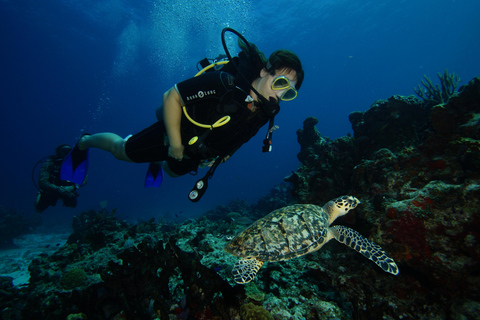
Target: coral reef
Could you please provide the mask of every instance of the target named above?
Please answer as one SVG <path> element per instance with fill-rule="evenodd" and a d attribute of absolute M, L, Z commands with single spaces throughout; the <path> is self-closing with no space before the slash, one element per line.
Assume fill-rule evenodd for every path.
<path fill-rule="evenodd" d="M 394 96 L 387 100 L 376 101 L 369 110 L 350 114 L 354 135 L 333 140 L 322 136 L 315 126 L 318 122 L 312 117 L 305 120 L 304 127 L 297 132 L 301 149 L 298 157 L 302 165 L 284 180 L 290 182 L 275 187 L 254 205 L 239 199 L 208 211 L 201 218 L 174 224 L 151 220 L 132 225 L 115 217 L 115 211 L 93 210 L 81 213 L 73 219 L 73 231 L 66 243 L 47 251 L 39 251 L 29 265 L 30 279 L 28 285 L 14 287 L 11 277 L 0 277 L 1 319 L 294 319 L 475 319 L 480 309 L 480 78 L 475 78 L 458 93 L 452 94 L 446 103 L 433 106 L 414 97 Z M 353 228 L 380 245 L 395 259 L 400 269 L 398 277 L 385 273 L 353 250 L 333 241 L 318 252 L 286 261 L 266 263 L 252 283 L 243 287 L 234 283 L 230 270 L 238 258 L 224 252 L 225 245 L 249 223 L 278 208 L 298 202 L 320 204 L 344 194 L 352 194 L 363 202 L 354 211 L 334 221 Z"/>
<path fill-rule="evenodd" d="M 362 159 L 371 159 L 373 154 L 382 148 L 386 148 L 393 152 L 398 152 L 406 147 L 420 144 L 424 139 L 430 124 L 430 108 L 426 106 L 420 101 L 413 96 L 405 97 L 396 95 L 386 100 L 378 100 L 365 112 L 352 112 L 349 117 L 354 133 L 354 162 L 357 163 Z"/>
<path fill-rule="evenodd" d="M 31 233 L 35 227 L 41 224 L 41 219 L 39 215 L 35 214 L 28 218 L 25 217 L 21 214 L 12 209 L 7 209 L 3 207 L 0 207 L 0 249 L 2 249 L 14 247 L 13 239 L 24 234 Z"/>
<path fill-rule="evenodd" d="M 423 90 L 420 85 L 414 90 L 417 95 L 424 100 L 425 103 L 435 105 L 447 103 L 456 93 L 456 89 L 461 79 L 455 73 L 449 74 L 447 69 L 446 71 L 445 69 L 444 74 L 438 73 L 437 75 L 440 81 L 440 87 L 438 84 L 434 86 L 432 81 L 428 76 L 424 75 L 425 80 L 422 80 Z"/>
<path fill-rule="evenodd" d="M 340 190 L 345 190 L 347 186 L 347 182 L 353 168 L 353 159 L 351 155 L 352 147 L 352 138 L 346 137 L 334 140 L 322 137 L 314 126 L 318 122 L 314 117 L 309 117 L 304 122 L 304 128 L 297 131 L 298 140 L 301 145 L 301 150 L 297 157 L 302 163 L 298 170 L 284 180 L 293 184 L 294 188 L 292 191 L 293 196 L 301 203 L 310 203 L 322 205 L 327 201 L 322 203 L 318 197 L 319 193 L 326 197 L 328 201 L 336 197 Z M 307 135 L 313 135 L 309 139 Z"/>
<path fill-rule="evenodd" d="M 88 319 L 85 314 L 81 313 L 77 314 L 71 314 L 67 316 L 66 320 L 84 320 Z"/>
<path fill-rule="evenodd" d="M 33 259 L 29 267 L 30 279 L 29 285 L 20 290 L 13 286 L 10 278 L 2 278 L 1 289 L 6 294 L 0 297 L 0 301 L 5 307 L 2 314 L 3 319 L 78 319 L 255 319 L 259 317 L 271 319 L 303 319 L 308 314 L 310 319 L 347 319 L 344 312 L 333 303 L 323 301 L 313 294 L 309 299 L 296 297 L 303 283 L 307 286 L 308 279 L 296 281 L 306 272 L 294 264 L 287 265 L 285 272 L 289 277 L 290 286 L 286 288 L 275 285 L 286 283 L 281 273 L 265 274 L 261 276 L 269 285 L 259 282 L 244 286 L 235 284 L 230 271 L 237 258 L 225 252 L 224 248 L 233 235 L 246 227 L 219 217 L 218 212 L 236 212 L 234 220 L 239 216 L 253 220 L 254 216 L 266 214 L 270 207 L 281 206 L 292 197 L 286 195 L 290 190 L 283 184 L 272 189 L 271 193 L 252 206 L 241 200 L 232 202 L 230 206 L 220 206 L 196 220 L 191 219 L 181 224 L 168 225 L 152 220 L 133 225 L 117 220 L 113 213 L 105 210 L 84 212 L 73 219 L 74 232 L 70 236 L 67 243 L 51 254 L 42 254 Z M 309 293 L 317 291 L 314 285 Z M 274 204 L 278 196 L 278 204 Z"/>
<path fill-rule="evenodd" d="M 479 276 L 480 262 L 480 214 L 479 210 L 480 182 L 480 78 L 474 78 L 461 92 L 450 96 L 448 102 L 432 107 L 411 97 L 394 96 L 386 101 L 377 101 L 366 112 L 356 112 L 350 115 L 355 137 L 332 140 L 320 138 L 314 130 L 310 139 L 299 135 L 299 142 L 304 141 L 307 152 L 300 152 L 301 165 L 297 171 L 285 179 L 294 185 L 293 192 L 300 202 L 321 203 L 339 195 L 352 194 L 364 202 L 352 214 L 345 216 L 340 223 L 349 225 L 381 245 L 397 262 L 400 268 L 400 276 L 394 277 L 378 273 L 335 244 L 330 246 L 332 252 L 306 256 L 307 261 L 329 254 L 336 259 L 320 259 L 321 265 L 312 265 L 306 276 L 310 278 L 310 283 L 325 283 L 333 293 L 331 298 L 345 310 L 349 301 L 351 313 L 355 319 L 380 318 L 387 319 L 406 318 L 425 319 L 472 318 L 471 310 L 478 310 L 480 303 Z M 345 149 L 338 150 L 338 143 L 342 143 Z M 337 161 L 327 161 L 329 156 Z"/>
<path fill-rule="evenodd" d="M 91 210 L 83 213 L 74 219 L 74 231 L 67 243 L 52 255 L 42 255 L 34 259 L 29 268 L 31 276 L 29 285 L 20 296 L 13 300 L 13 305 L 22 305 L 21 316 L 26 319 L 64 319 L 68 316 L 82 313 L 89 319 L 111 319 L 115 317 L 129 319 L 168 319 L 172 317 L 188 319 L 229 319 L 230 315 L 237 313 L 245 297 L 244 288 L 240 286 L 232 287 L 226 280 L 222 279 L 216 269 L 222 261 L 221 257 L 215 260 L 215 266 L 207 262 L 202 263 L 202 258 L 215 250 L 218 254 L 226 242 L 210 241 L 209 239 L 216 230 L 215 224 L 204 219 L 194 224 L 190 222 L 168 228 L 161 224 L 150 221 L 133 226 L 119 220 L 104 210 L 96 212 Z M 29 299 L 21 299 L 22 295 L 26 295 Z"/>
<path fill-rule="evenodd" d="M 260 301 L 264 300 L 265 297 L 265 293 L 259 290 L 255 283 L 256 282 L 250 282 L 245 285 L 245 289 L 246 295 L 247 297 L 256 301 Z"/>
<path fill-rule="evenodd" d="M 242 305 L 240 309 L 240 313 L 243 320 L 274 320 L 274 319 L 270 313 L 265 309 L 261 306 L 256 305 L 252 303 L 249 303 Z"/>
<path fill-rule="evenodd" d="M 63 273 L 63 274 L 60 280 L 60 284 L 64 289 L 69 290 L 76 289 L 74 288 L 80 287 L 84 284 L 87 278 L 87 274 L 85 272 L 82 268 L 74 268 Z"/>
<path fill-rule="evenodd" d="M 230 201 L 229 205 L 220 205 L 208 211 L 204 214 L 207 218 L 213 221 L 219 221 L 232 222 L 231 216 L 236 215 L 236 218 L 243 217 L 248 217 L 254 220 L 261 218 L 274 210 L 297 202 L 292 195 L 292 190 L 290 186 L 285 183 L 283 183 L 273 187 L 267 195 L 263 196 L 254 204 L 250 204 L 244 200 L 240 199 Z"/>

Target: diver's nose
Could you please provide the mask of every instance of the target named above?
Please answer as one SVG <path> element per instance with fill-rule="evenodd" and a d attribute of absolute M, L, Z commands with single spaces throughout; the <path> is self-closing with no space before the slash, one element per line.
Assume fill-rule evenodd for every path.
<path fill-rule="evenodd" d="M 277 101 L 278 103 L 281 99 L 281 98 L 283 95 L 288 89 L 289 88 L 281 90 L 276 90 L 275 93 L 275 98 Z"/>

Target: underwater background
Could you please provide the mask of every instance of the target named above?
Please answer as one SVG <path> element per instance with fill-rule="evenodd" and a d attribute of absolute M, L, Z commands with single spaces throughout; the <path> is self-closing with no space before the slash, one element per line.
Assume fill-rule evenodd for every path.
<path fill-rule="evenodd" d="M 2 44 L 0 64 L 1 79 L 0 91 L 2 152 L 0 205 L 31 214 L 36 193 L 30 177 L 34 162 L 52 153 L 58 144 L 67 143 L 73 145 L 82 132 L 94 133 L 108 131 L 124 136 L 137 132 L 155 122 L 154 110 L 160 105 L 163 93 L 174 84 L 195 74 L 197 62 L 205 57 L 213 58 L 224 52 L 219 38 L 222 28 L 229 26 L 241 32 L 267 55 L 279 48 L 289 49 L 300 55 L 305 71 L 305 82 L 296 100 L 282 103 L 276 122 L 281 128 L 274 133 L 273 152 L 262 155 L 261 148 L 266 129 L 262 130 L 227 162 L 219 167 L 203 199 L 197 204 L 190 203 L 187 196 L 197 178 L 189 175 L 174 179 L 166 177 L 160 189 L 144 189 L 143 184 L 148 164 L 122 163 L 101 150 L 91 150 L 89 183 L 80 190 L 79 205 L 74 211 L 59 205 L 44 212 L 44 220 L 58 223 L 63 217 L 68 224 L 74 214 L 82 210 L 100 207 L 100 202 L 108 200 L 108 208 L 118 207 L 118 216 L 134 221 L 138 218 L 163 217 L 171 220 L 195 217 L 214 206 L 239 198 L 254 202 L 298 167 L 298 146 L 296 133 L 307 116 L 315 116 L 319 121 L 317 127 L 323 136 L 337 138 L 352 132 L 347 116 L 354 111 L 365 111 L 376 99 L 385 99 L 395 94 L 411 95 L 425 75 L 436 79 L 436 72 L 453 71 L 466 81 L 479 74 L 480 62 L 480 2 L 472 0 L 372 1 L 261 1 L 128 1 L 124 0 L 86 1 L 49 0 L 39 1 L 4 1 L 0 3 L 0 29 Z"/>
<path fill-rule="evenodd" d="M 0 1 L 0 104 L 1 108 L 0 277 L 0 319 L 295 319 L 478 319 L 480 312 L 480 39 L 480 1 L 440 0 L 410 1 L 234 1 L 61 1 Z M 40 214 L 34 214 L 36 162 L 53 153 L 57 144 L 74 144 L 81 134 L 111 131 L 125 137 L 152 124 L 163 94 L 174 84 L 195 74 L 197 61 L 224 53 L 219 34 L 227 25 L 239 31 L 267 55 L 280 48 L 292 50 L 301 58 L 306 76 L 297 100 L 282 103 L 271 153 L 260 152 L 266 127 L 217 170 L 202 201 L 192 204 L 186 196 L 199 176 L 166 177 L 160 188 L 143 188 L 147 165 L 120 162 L 104 151 L 91 149 L 88 184 L 81 188 L 78 208 L 63 208 L 61 202 Z M 332 223 L 374 242 L 396 263 L 394 275 L 387 273 L 376 255 L 341 236 L 316 252 L 281 261 L 274 250 L 306 244 L 308 233 L 297 219 L 269 231 L 278 236 L 264 246 L 245 228 L 275 209 L 298 203 L 321 205 L 345 193 L 357 197 L 361 204 Z M 267 261 L 254 280 L 242 286 L 235 282 L 232 271 L 239 258 L 248 255 L 239 249 L 240 243 L 257 245 L 259 261 Z M 318 222 L 308 230 L 326 232 Z M 428 100 L 427 92 L 444 95 Z M 447 84 L 443 89 L 432 87 L 442 81 Z M 234 51 L 233 37 L 226 40 Z"/>

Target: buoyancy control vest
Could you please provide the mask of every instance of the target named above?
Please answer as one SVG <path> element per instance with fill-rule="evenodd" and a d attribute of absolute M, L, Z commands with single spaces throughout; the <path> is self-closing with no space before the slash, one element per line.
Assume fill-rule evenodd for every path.
<path fill-rule="evenodd" d="M 272 132 L 278 127 L 274 125 L 274 118 L 280 109 L 278 103 L 274 98 L 266 99 L 252 86 L 252 82 L 260 76 L 260 72 L 265 66 L 264 56 L 255 46 L 250 44 L 241 34 L 230 28 L 223 28 L 221 37 L 228 63 L 221 69 L 222 73 L 217 76 L 223 86 L 219 89 L 223 92 L 217 96 L 218 101 L 206 105 L 204 112 L 213 115 L 211 126 L 197 125 L 195 120 L 191 119 L 187 110 L 187 106 L 183 107 L 182 128 L 190 128 L 182 131 L 182 141 L 186 149 L 185 153 L 200 159 L 217 159 L 210 168 L 205 176 L 197 181 L 188 195 L 189 200 L 196 202 L 200 200 L 208 187 L 208 180 L 212 178 L 216 169 L 224 157 L 231 155 L 243 144 L 256 134 L 262 126 L 269 122 L 267 134 L 263 142 L 262 152 L 267 152 L 271 151 Z M 225 37 L 225 32 L 231 32 L 239 38 L 239 45 L 242 50 L 237 57 L 232 58 L 227 47 Z M 261 102 L 256 105 L 249 94 L 251 90 L 255 93 Z M 191 112 L 195 113 L 195 109 L 200 110 L 199 105 L 192 103 Z M 204 91 L 198 91 L 202 97 L 206 97 Z M 206 71 L 209 67 L 203 66 Z M 195 124 L 197 128 L 190 126 Z M 206 92 L 213 95 L 213 92 Z M 185 122 L 186 118 L 190 123 Z"/>
<path fill-rule="evenodd" d="M 250 96 L 250 84 L 259 77 L 260 71 L 252 65 L 243 50 L 239 56 L 225 65 L 218 71 L 208 71 L 201 75 L 187 80 L 177 84 L 177 89 L 184 101 L 186 113 L 191 119 L 184 114 L 182 118 L 181 128 L 182 142 L 185 147 L 185 154 L 190 157 L 204 160 L 233 154 L 238 148 L 249 140 L 271 119 L 272 115 L 257 107 Z M 206 128 L 196 125 L 191 120 L 200 123 L 213 124 L 226 115 L 230 119 L 222 126 Z M 236 69 L 232 67 L 231 63 L 237 63 L 244 76 L 238 76 Z"/>

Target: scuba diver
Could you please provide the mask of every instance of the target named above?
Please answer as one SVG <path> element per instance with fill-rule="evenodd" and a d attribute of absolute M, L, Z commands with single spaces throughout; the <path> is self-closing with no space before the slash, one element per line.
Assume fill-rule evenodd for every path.
<path fill-rule="evenodd" d="M 254 136 L 264 124 L 269 124 L 263 148 L 264 153 L 270 151 L 272 133 L 277 127 L 273 122 L 275 116 L 279 111 L 279 102 L 295 100 L 304 78 L 304 73 L 300 60 L 293 52 L 286 50 L 278 50 L 272 53 L 268 59 L 254 44 L 249 42 L 236 31 L 226 27 L 222 32 L 222 42 L 228 60 L 214 63 L 208 66 L 208 58 L 200 62 L 204 68 L 194 77 L 178 83 L 163 94 L 163 105 L 156 110 L 157 122 L 138 133 L 123 138 L 116 134 L 107 132 L 81 136 L 62 170 L 62 179 L 73 181 L 78 167 L 81 171 L 88 157 L 88 148 L 97 148 L 110 152 L 119 160 L 138 163 L 146 162 L 151 163 L 146 178 L 145 186 L 159 186 L 162 178 L 162 168 L 173 178 L 189 173 L 196 173 L 199 167 L 210 167 L 206 176 L 198 181 L 189 195 L 189 199 L 195 202 L 199 200 L 206 190 L 208 180 L 212 177 L 216 167 L 234 154 L 240 147 Z M 238 36 L 240 51 L 237 57 L 232 58 L 225 43 L 225 32 L 231 32 Z"/>
<path fill-rule="evenodd" d="M 50 206 L 55 206 L 58 200 L 61 199 L 64 206 L 74 208 L 77 206 L 77 196 L 78 198 L 77 188 L 84 185 L 86 183 L 86 179 L 83 180 L 80 186 L 72 182 L 62 181 L 60 178 L 60 171 L 63 160 L 72 149 L 68 144 L 62 144 L 56 147 L 54 155 L 46 157 L 36 163 L 32 171 L 32 179 L 34 184 L 38 191 L 35 203 L 35 209 L 37 213 L 40 213 Z M 36 183 L 35 184 L 34 173 L 36 168 L 38 164 L 42 164 L 39 175 L 38 187 Z"/>

